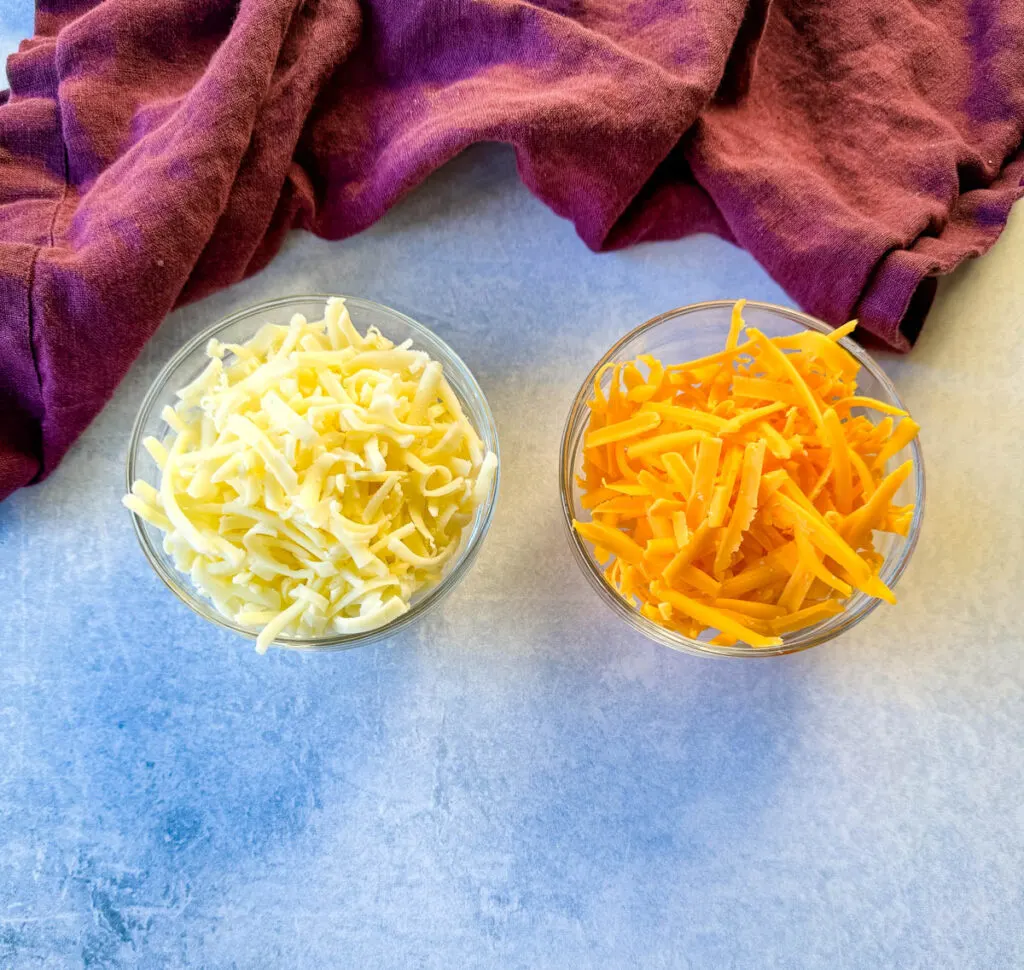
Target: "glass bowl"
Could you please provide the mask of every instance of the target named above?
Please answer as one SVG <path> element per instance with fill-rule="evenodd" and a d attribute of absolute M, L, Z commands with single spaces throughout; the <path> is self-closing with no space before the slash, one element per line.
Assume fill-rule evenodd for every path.
<path fill-rule="evenodd" d="M 493 517 L 499 485 L 500 457 L 495 423 L 484 394 L 467 366 L 443 340 L 408 316 L 383 305 L 353 297 L 344 297 L 350 316 L 361 333 L 373 325 L 396 344 L 411 338 L 416 349 L 424 350 L 443 366 L 444 374 L 485 446 L 499 458 L 490 492 L 464 532 L 457 554 L 451 558 L 440 583 L 416 593 L 407 612 L 379 628 L 356 634 L 332 634 L 314 638 L 278 637 L 274 644 L 292 649 L 327 650 L 347 649 L 387 638 L 418 619 L 444 599 L 467 573 L 478 554 Z M 143 400 L 132 431 L 127 460 L 127 487 L 139 478 L 157 484 L 160 470 L 141 442 L 150 434 L 163 442 L 169 430 L 160 417 L 163 406 L 177 403 L 176 392 L 198 376 L 207 363 L 205 347 L 212 336 L 226 343 L 245 343 L 265 323 L 286 325 L 295 313 L 303 313 L 310 321 L 322 319 L 327 299 L 334 294 L 313 294 L 284 297 L 243 309 L 197 334 L 162 369 Z M 258 630 L 240 625 L 219 613 L 191 584 L 189 577 L 177 571 L 170 556 L 163 550 L 162 531 L 132 513 L 134 529 L 147 560 L 167 587 L 194 612 L 219 626 L 255 640 Z"/>
<path fill-rule="evenodd" d="M 741 644 L 726 646 L 687 637 L 651 622 L 607 583 L 590 547 L 572 527 L 572 520 L 590 518 L 580 504 L 581 492 L 576 479 L 582 468 L 582 445 L 589 418 L 588 404 L 597 372 L 607 363 L 624 362 L 648 352 L 667 364 L 685 361 L 718 352 L 725 346 L 734 301 L 713 301 L 678 308 L 651 319 L 625 335 L 597 362 L 577 392 L 564 430 L 560 453 L 560 490 L 564 524 L 575 559 L 585 575 L 607 605 L 626 622 L 649 639 L 684 652 L 735 657 L 770 657 L 796 652 L 821 644 L 852 628 L 880 604 L 879 600 L 856 591 L 846 602 L 842 612 L 808 628 L 785 634 L 779 647 L 756 648 Z M 875 532 L 875 547 L 885 558 L 879 577 L 892 589 L 903 574 L 917 542 L 924 510 L 925 478 L 921 449 L 917 438 L 890 460 L 888 470 L 910 458 L 914 470 L 894 497 L 895 504 L 917 503 L 907 537 Z M 744 308 L 744 320 L 770 337 L 787 335 L 806 329 L 828 334 L 833 328 L 799 311 L 766 303 L 748 302 Z M 903 409 L 897 391 L 876 362 L 857 344 L 845 337 L 839 343 L 863 365 L 858 378 L 858 392 Z M 606 373 L 601 385 L 606 391 L 611 377 Z"/>

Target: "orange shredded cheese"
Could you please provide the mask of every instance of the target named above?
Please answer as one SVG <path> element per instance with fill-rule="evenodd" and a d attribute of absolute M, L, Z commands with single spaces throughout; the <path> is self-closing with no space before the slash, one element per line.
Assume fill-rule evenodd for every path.
<path fill-rule="evenodd" d="M 882 558 L 873 546 L 875 532 L 908 533 L 915 506 L 894 504 L 895 496 L 912 471 L 911 461 L 889 467 L 920 430 L 904 410 L 857 394 L 858 361 L 838 344 L 856 325 L 854 321 L 826 336 L 812 331 L 771 339 L 743 322 L 744 300 L 734 306 L 725 351 L 684 363 L 663 363 L 649 354 L 603 368 L 595 380 L 580 478 L 581 504 L 593 520 L 573 522 L 581 538 L 592 544 L 607 581 L 649 621 L 690 637 L 707 635 L 713 644 L 781 645 L 783 636 L 835 616 L 855 590 L 894 603 L 896 598 L 879 577 Z"/>

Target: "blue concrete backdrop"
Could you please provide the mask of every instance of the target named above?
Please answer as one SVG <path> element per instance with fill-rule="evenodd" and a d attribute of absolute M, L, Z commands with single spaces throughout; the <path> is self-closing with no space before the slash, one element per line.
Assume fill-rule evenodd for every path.
<path fill-rule="evenodd" d="M 976 432 L 1019 382 L 1020 338 L 977 360 L 947 318 L 935 320 L 912 358 L 887 363 L 925 425 L 933 493 L 926 536 L 893 610 L 881 610 L 845 639 L 800 656 L 765 662 L 702 660 L 675 654 L 625 631 L 579 576 L 560 531 L 556 477 L 557 440 L 577 382 L 620 332 L 661 310 L 699 298 L 786 298 L 746 254 L 706 237 L 597 257 L 517 183 L 511 153 L 483 147 L 447 167 L 367 234 L 337 245 L 296 234 L 265 273 L 168 319 L 112 402 L 50 480 L 0 506 L 0 968 L 502 968 L 971 968 L 999 970 L 1022 966 L 1022 642 L 1011 594 L 1021 581 L 1021 513 L 1008 491 L 964 517 L 965 503 L 1010 486 L 1013 465 Z M 148 570 L 119 501 L 129 425 L 150 380 L 186 336 L 232 309 L 284 292 L 342 290 L 389 302 L 438 330 L 474 369 L 495 410 L 504 449 L 504 489 L 492 533 L 474 572 L 438 613 L 389 644 L 333 655 L 253 654 L 250 644 L 207 626 L 178 603 Z M 25 4 L 0 12 L 0 36 L 27 31 Z M 955 287 L 943 292 L 947 307 L 972 312 Z"/>

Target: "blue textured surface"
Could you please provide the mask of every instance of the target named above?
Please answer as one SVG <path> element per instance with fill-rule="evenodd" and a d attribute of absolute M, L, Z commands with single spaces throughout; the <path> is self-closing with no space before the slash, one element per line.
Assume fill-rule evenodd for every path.
<path fill-rule="evenodd" d="M 4 69 L 4 86 L 6 86 L 6 57 L 17 50 L 19 42 L 33 33 L 33 0 L 0 0 L 0 64 Z"/>
<path fill-rule="evenodd" d="M 1022 966 L 1022 643 L 1018 619 L 1024 545 L 1018 488 L 1019 444 L 1009 416 L 990 429 L 985 415 L 1021 407 L 1021 341 L 1005 310 L 1018 305 L 1022 226 L 982 265 L 1011 283 L 970 271 L 946 288 L 919 349 L 891 370 L 924 425 L 931 488 L 925 534 L 893 609 L 882 609 L 845 638 L 804 654 L 772 661 L 698 660 L 645 642 L 617 623 L 577 572 L 560 529 L 556 475 L 558 435 L 578 381 L 619 333 L 659 311 L 699 299 L 740 296 L 786 301 L 747 255 L 708 237 L 596 257 L 517 183 L 510 153 L 482 148 L 455 162 L 365 235 L 338 245 L 296 234 L 266 273 L 168 319 L 101 416 L 50 480 L 0 505 L 0 967 L 173 968 L 706 968 L 1009 968 Z M 227 312 L 272 295 L 338 289 L 389 302 L 434 328 L 464 356 L 489 396 L 502 435 L 504 487 L 494 526 L 475 570 L 439 611 L 392 643 L 335 655 L 256 654 L 249 643 L 206 625 L 173 598 L 147 568 L 119 502 L 130 423 L 150 380 L 185 337 Z M 991 335 L 985 351 L 965 336 L 967 323 Z"/>

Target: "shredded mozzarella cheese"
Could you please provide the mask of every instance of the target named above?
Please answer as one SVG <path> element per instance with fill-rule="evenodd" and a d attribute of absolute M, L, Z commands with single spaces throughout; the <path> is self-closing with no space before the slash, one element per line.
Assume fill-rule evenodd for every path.
<path fill-rule="evenodd" d="M 479 505 L 490 495 L 498 458 L 484 447 L 437 362 L 407 342 L 397 347 L 373 327 L 360 336 L 341 298 L 331 298 L 322 321 L 311 323 L 297 314 L 287 326 L 266 325 L 245 345 L 208 342 L 209 364 L 195 380 L 177 392 L 178 403 L 161 414 L 170 431 L 163 441 L 150 437 L 143 442 L 161 472 L 158 488 L 139 480 L 122 502 L 135 514 L 163 531 L 165 552 L 224 616 L 244 626 L 260 628 L 256 650 L 263 652 L 279 637 L 308 638 L 373 631 L 407 612 L 415 595 L 440 581 Z"/>

